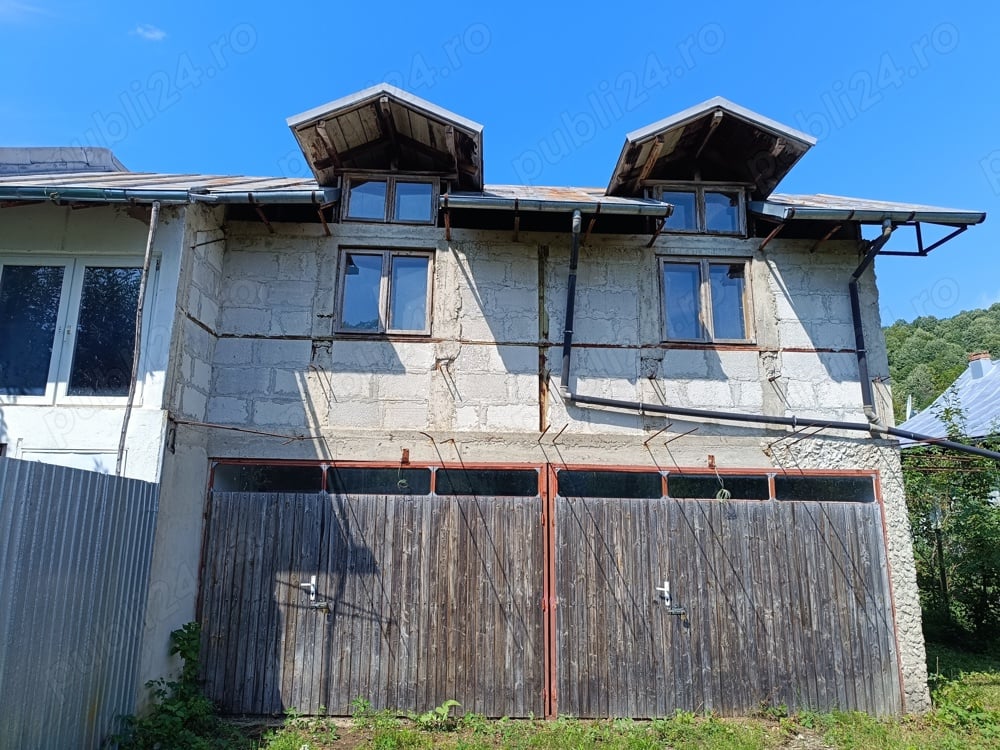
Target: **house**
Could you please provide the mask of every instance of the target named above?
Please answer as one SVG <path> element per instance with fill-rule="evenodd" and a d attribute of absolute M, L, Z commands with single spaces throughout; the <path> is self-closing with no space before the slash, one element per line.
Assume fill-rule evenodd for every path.
<path fill-rule="evenodd" d="M 901 424 L 899 428 L 929 435 L 936 438 L 948 438 L 949 429 L 942 417 L 947 409 L 958 409 L 962 414 L 955 414 L 956 423 L 969 438 L 982 438 L 993 435 L 1000 429 L 1000 364 L 991 358 L 990 352 L 974 352 L 968 356 L 968 366 L 949 388 L 927 407 Z M 918 444 L 913 441 L 903 439 L 900 444 L 905 447 Z"/>
<path fill-rule="evenodd" d="M 983 213 L 831 196 L 775 194 L 775 187 L 815 143 L 811 137 L 718 97 L 629 134 L 605 189 L 485 184 L 483 126 L 388 85 L 379 85 L 288 120 L 315 180 L 134 173 L 100 150 L 0 153 L 12 166 L 0 180 L 0 440 L 12 455 L 112 470 L 161 482 L 161 494 L 142 679 L 164 673 L 168 631 L 197 616 L 203 625 L 207 691 L 230 713 L 345 712 L 359 695 L 376 706 L 419 711 L 455 698 L 468 710 L 491 715 L 657 716 L 680 710 L 744 713 L 768 704 L 895 713 L 928 707 L 920 613 L 871 262 L 912 226 L 943 225 L 948 238 L 985 218 Z M 916 232 L 917 255 L 933 248 Z"/>

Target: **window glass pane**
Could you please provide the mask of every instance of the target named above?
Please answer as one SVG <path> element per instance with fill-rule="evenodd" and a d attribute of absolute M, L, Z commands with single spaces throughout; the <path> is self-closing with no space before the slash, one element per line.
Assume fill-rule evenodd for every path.
<path fill-rule="evenodd" d="M 705 208 L 706 230 L 712 232 L 736 233 L 740 231 L 739 213 L 740 197 L 739 192 L 715 192 L 705 191 Z"/>
<path fill-rule="evenodd" d="M 430 222 L 433 216 L 433 209 L 432 205 L 433 191 L 431 183 L 424 183 L 396 182 L 395 193 L 394 220 L 401 221 Z"/>
<path fill-rule="evenodd" d="M 847 501 L 860 502 L 873 502 L 875 498 L 873 478 L 866 476 L 798 476 L 780 475 L 775 477 L 775 495 L 777 500 Z"/>
<path fill-rule="evenodd" d="M 674 209 L 666 223 L 666 230 L 697 230 L 696 196 L 695 192 L 679 191 L 663 191 L 662 200 L 673 205 Z"/>
<path fill-rule="evenodd" d="M 322 469 L 318 466 L 245 465 L 220 464 L 215 467 L 213 478 L 213 490 L 223 492 L 319 492 L 322 488 Z"/>
<path fill-rule="evenodd" d="M 48 378 L 64 271 L 63 266 L 22 266 L 8 265 L 0 268 L 0 393 L 12 395 L 44 395 Z"/>
<path fill-rule="evenodd" d="M 706 474 L 702 475 L 669 473 L 667 477 L 667 494 L 673 498 L 698 499 L 723 499 L 719 493 L 723 490 L 728 491 L 730 499 L 765 500 L 770 498 L 767 476 L 741 476 Z"/>
<path fill-rule="evenodd" d="M 332 494 L 427 495 L 430 491 L 430 470 L 425 468 L 377 468 L 355 467 L 329 467 L 327 478 L 327 491 Z"/>
<path fill-rule="evenodd" d="M 68 389 L 68 395 L 126 396 L 132 376 L 132 363 L 135 340 L 135 319 L 141 275 L 140 268 L 87 267 L 84 272 L 77 329 Z"/>
<path fill-rule="evenodd" d="M 350 185 L 348 205 L 348 218 L 385 220 L 386 182 L 382 180 L 352 180 Z"/>
<path fill-rule="evenodd" d="M 533 469 L 511 470 L 485 469 L 442 469 L 436 470 L 436 495 L 458 495 L 534 497 L 538 495 L 538 472 Z"/>
<path fill-rule="evenodd" d="M 745 287 L 745 263 L 733 263 L 731 264 L 710 264 L 710 277 L 714 339 L 746 339 L 744 295 Z"/>
<path fill-rule="evenodd" d="M 341 311 L 341 327 L 346 330 L 365 331 L 380 331 L 379 302 L 382 269 L 382 255 L 347 253 L 345 258 L 343 296 Z"/>
<path fill-rule="evenodd" d="M 577 470 L 563 470 L 558 472 L 558 494 L 562 497 L 601 497 L 631 499 L 656 499 L 662 497 L 662 481 L 660 472 L 585 471 Z"/>
<path fill-rule="evenodd" d="M 389 328 L 395 330 L 424 330 L 426 326 L 426 316 L 429 258 L 425 256 L 416 256 L 394 255 L 391 260 L 390 309 L 390 317 Z"/>
<path fill-rule="evenodd" d="M 699 318 L 699 302 L 700 270 L 698 264 L 686 263 L 663 263 L 663 305 L 667 339 L 703 339 L 701 324 Z"/>

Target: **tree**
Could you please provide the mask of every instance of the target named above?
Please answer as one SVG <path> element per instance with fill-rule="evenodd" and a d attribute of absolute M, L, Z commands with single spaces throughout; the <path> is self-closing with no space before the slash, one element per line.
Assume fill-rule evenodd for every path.
<path fill-rule="evenodd" d="M 990 459 L 946 451 L 933 446 L 906 449 L 903 456 L 904 480 L 913 536 L 918 579 L 927 636 L 936 640 L 974 639 L 983 646 L 1000 636 L 1000 508 L 992 495 L 1000 483 L 1000 464 Z M 947 426 L 949 439 L 971 442 L 964 432 L 964 420 L 953 393 L 937 415 Z M 995 435 L 981 442 L 995 449 L 1000 446 L 1000 440 Z"/>

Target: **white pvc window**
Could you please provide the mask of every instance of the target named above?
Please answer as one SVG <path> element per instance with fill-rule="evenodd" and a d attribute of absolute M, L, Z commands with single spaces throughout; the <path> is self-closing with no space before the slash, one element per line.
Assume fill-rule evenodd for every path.
<path fill-rule="evenodd" d="M 402 250 L 347 249 L 342 252 L 339 274 L 339 302 L 338 331 L 345 333 L 375 333 L 430 334 L 432 253 L 424 251 Z"/>
<path fill-rule="evenodd" d="M 0 258 L 0 403 L 47 403 L 78 400 L 90 403 L 114 403 L 125 400 L 132 377 L 132 361 L 135 342 L 135 321 L 141 270 L 133 259 L 97 258 Z"/>
<path fill-rule="evenodd" d="M 744 343 L 751 341 L 749 288 L 747 283 L 749 264 L 746 259 L 691 259 L 660 257 L 661 306 L 663 323 L 662 336 L 665 341 L 729 342 Z"/>

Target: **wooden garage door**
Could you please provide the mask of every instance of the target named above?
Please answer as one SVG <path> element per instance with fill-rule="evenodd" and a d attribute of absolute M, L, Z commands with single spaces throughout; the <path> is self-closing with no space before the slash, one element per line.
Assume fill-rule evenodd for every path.
<path fill-rule="evenodd" d="M 543 715 L 544 661 L 542 599 L 542 536 L 539 497 L 419 496 L 215 492 L 211 495 L 200 610 L 204 642 L 204 675 L 208 695 L 228 714 L 278 714 L 293 707 L 303 713 L 351 714 L 351 701 L 361 696 L 375 707 L 422 711 L 454 698 L 467 710 L 494 716 Z"/>
<path fill-rule="evenodd" d="M 557 497 L 554 512 L 555 644 L 556 704 L 559 713 L 585 717 L 621 716 L 648 717 L 669 715 L 677 709 L 739 715 L 767 706 L 855 709 L 882 715 L 900 712 L 900 686 L 879 503 L 685 500 Z M 668 581 L 671 600 L 668 607 L 664 596 Z"/>

